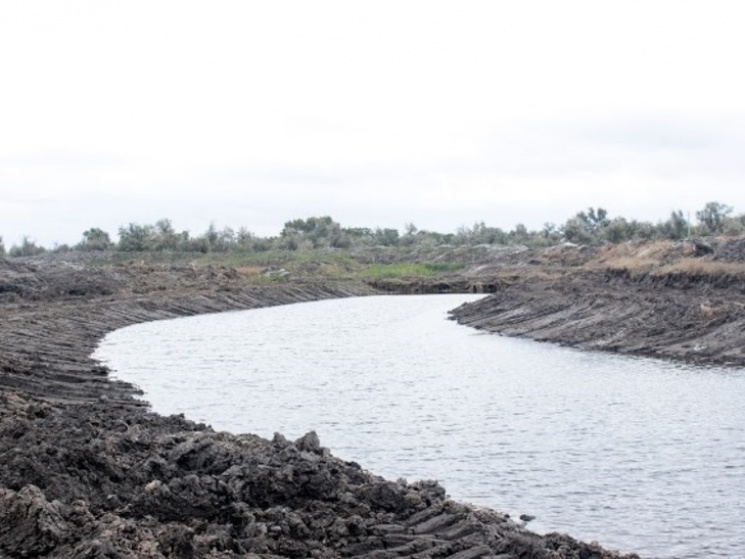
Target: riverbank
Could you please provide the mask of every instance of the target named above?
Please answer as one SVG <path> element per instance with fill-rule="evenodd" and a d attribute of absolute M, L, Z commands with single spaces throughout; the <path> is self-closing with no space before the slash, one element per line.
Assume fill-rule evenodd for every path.
<path fill-rule="evenodd" d="M 0 298 L 3 320 L 0 324 L 0 367 L 3 372 L 0 385 L 49 399 L 78 402 L 101 400 L 132 404 L 133 387 L 109 378 L 106 371 L 89 357 L 105 333 L 136 323 L 208 313 L 369 294 L 375 291 L 364 283 L 347 281 L 313 281 L 273 282 L 267 285 L 257 285 L 253 277 L 227 267 L 152 266 L 122 265 L 111 267 L 72 266 L 63 262 L 30 264 L 0 260 Z"/>
<path fill-rule="evenodd" d="M 648 274 L 632 277 L 622 272 L 607 270 L 598 272 L 576 274 L 561 278 L 533 278 L 528 281 L 505 283 L 491 296 L 455 309 L 450 315 L 459 323 L 490 332 L 561 344 L 588 350 L 596 350 L 708 365 L 745 367 L 745 280 L 739 277 L 711 277 L 682 274 Z"/>
<path fill-rule="evenodd" d="M 666 241 L 635 241 L 618 245 L 582 246 L 568 244 L 544 249 L 513 248 L 478 259 L 459 276 L 447 278 L 380 279 L 373 283 L 377 289 L 395 293 L 485 293 L 491 296 L 455 309 L 451 316 L 459 323 L 490 332 L 571 346 L 586 350 L 603 351 L 702 364 L 745 367 L 745 237 L 700 240 Z"/>
<path fill-rule="evenodd" d="M 557 534 L 539 536 L 524 529 L 509 516 L 450 501 L 436 482 L 390 482 L 363 470 L 359 465 L 334 458 L 312 432 L 293 443 L 277 435 L 271 441 L 254 436 L 219 433 L 181 417 L 162 417 L 151 413 L 134 397 L 135 387 L 108 378 L 107 371 L 91 360 L 90 354 L 99 339 L 108 331 L 142 321 L 372 293 L 373 288 L 361 282 L 292 280 L 263 285 L 233 269 L 156 266 L 81 267 L 60 263 L 34 264 L 0 260 L 0 547 L 0 557 L 245 557 L 249 556 L 326 557 L 538 557 L 620 558 L 619 554 Z"/>

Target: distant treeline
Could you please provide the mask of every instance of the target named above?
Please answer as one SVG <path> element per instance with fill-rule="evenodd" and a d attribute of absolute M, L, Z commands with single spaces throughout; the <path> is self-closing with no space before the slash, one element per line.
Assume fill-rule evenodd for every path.
<path fill-rule="evenodd" d="M 531 231 L 521 224 L 508 231 L 479 222 L 470 227 L 461 227 L 454 233 L 442 233 L 418 229 L 414 224 L 407 224 L 403 232 L 387 228 L 343 227 L 329 216 L 289 220 L 278 237 L 258 237 L 244 227 L 237 230 L 229 227 L 218 229 L 212 224 L 202 235 L 193 235 L 188 231 L 176 231 L 169 219 L 162 219 L 153 224 L 142 225 L 134 223 L 118 228 L 118 242 L 113 242 L 109 233 L 95 226 L 82 233 L 82 240 L 74 246 L 65 245 L 53 247 L 52 251 L 186 252 L 258 252 L 274 250 L 298 251 L 322 248 L 348 249 L 369 246 L 407 247 L 420 246 L 469 246 L 481 244 L 547 246 L 568 242 L 579 244 L 617 243 L 634 239 L 682 239 L 690 236 L 737 235 L 745 233 L 745 214 L 734 215 L 732 207 L 719 202 L 709 202 L 695 214 L 696 222 L 689 221 L 682 211 L 673 211 L 667 220 L 654 223 L 620 217 L 610 218 L 606 209 L 589 207 L 587 211 L 581 211 L 561 225 L 546 223 L 541 230 Z M 51 249 L 39 245 L 30 237 L 25 237 L 20 245 L 14 245 L 6 252 L 12 257 L 37 255 Z M 6 249 L 0 236 L 0 256 L 5 256 Z"/>

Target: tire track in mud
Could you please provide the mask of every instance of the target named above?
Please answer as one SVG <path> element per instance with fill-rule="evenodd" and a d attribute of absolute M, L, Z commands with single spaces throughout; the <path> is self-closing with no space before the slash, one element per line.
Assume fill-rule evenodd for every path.
<path fill-rule="evenodd" d="M 562 344 L 589 350 L 599 350 L 704 364 L 745 367 L 745 282 L 739 279 L 714 285 L 703 279 L 693 277 L 684 282 L 679 277 L 671 286 L 665 277 L 651 277 L 633 280 L 597 273 L 568 276 L 560 280 L 534 280 L 507 285 L 491 296 L 462 306 L 451 313 L 452 318 L 462 324 L 491 332 Z"/>

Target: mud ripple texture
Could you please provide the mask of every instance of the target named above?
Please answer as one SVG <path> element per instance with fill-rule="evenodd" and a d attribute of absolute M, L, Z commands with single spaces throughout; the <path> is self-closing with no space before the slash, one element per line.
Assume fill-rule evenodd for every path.
<path fill-rule="evenodd" d="M 713 364 L 745 367 L 745 280 L 739 277 L 710 278 L 677 274 L 630 279 L 623 273 L 606 271 L 563 277 L 501 284 L 496 293 L 489 297 L 460 307 L 450 314 L 459 323 L 492 332 L 563 344 L 589 350 L 598 350 L 704 364 Z"/>

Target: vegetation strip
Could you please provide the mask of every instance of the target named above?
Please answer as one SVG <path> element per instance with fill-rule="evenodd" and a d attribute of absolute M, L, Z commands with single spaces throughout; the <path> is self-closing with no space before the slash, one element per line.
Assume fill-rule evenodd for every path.
<path fill-rule="evenodd" d="M 352 251 L 377 247 L 400 249 L 427 249 L 446 246 L 471 247 L 478 245 L 548 247 L 567 242 L 585 245 L 634 241 L 678 240 L 722 235 L 735 236 L 745 234 L 745 213 L 734 214 L 734 207 L 714 200 L 695 212 L 695 222 L 680 210 L 673 211 L 667 219 L 654 223 L 621 216 L 611 217 L 607 209 L 599 207 L 578 212 L 561 224 L 545 223 L 540 230 L 530 230 L 522 223 L 510 230 L 480 222 L 461 227 L 453 234 L 419 229 L 412 223 L 406 224 L 403 233 L 391 228 L 344 227 L 329 216 L 312 217 L 288 220 L 278 236 L 262 237 L 255 235 L 244 226 L 237 229 L 227 226 L 219 230 L 213 222 L 202 235 L 193 235 L 189 230 L 177 231 L 170 219 L 164 218 L 152 224 L 131 223 L 118 229 L 118 240 L 113 242 L 110 233 L 98 227 L 92 227 L 82 232 L 82 240 L 75 245 L 63 244 L 50 248 L 39 245 L 29 234 L 7 250 L 0 235 L 0 256 L 25 257 L 51 252 L 62 253 L 74 251 L 90 252 L 115 251 L 128 258 L 135 254 L 146 256 L 152 253 L 206 255 L 213 254 L 212 263 L 235 266 L 250 264 L 264 266 L 281 261 L 298 261 L 297 254 L 309 255 L 315 261 L 317 249 L 338 249 Z"/>

